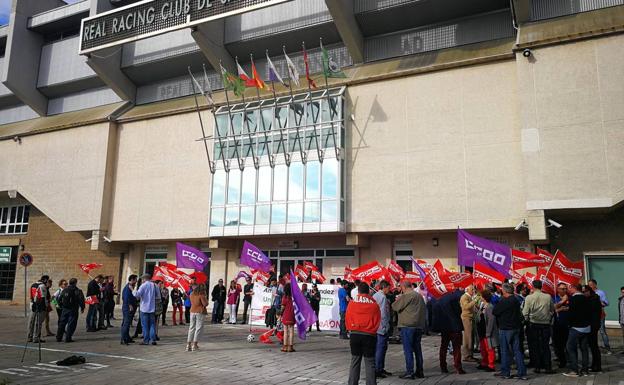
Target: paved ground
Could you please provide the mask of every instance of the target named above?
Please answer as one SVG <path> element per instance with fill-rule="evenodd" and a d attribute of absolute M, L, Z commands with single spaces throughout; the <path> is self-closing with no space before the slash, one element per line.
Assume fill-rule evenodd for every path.
<path fill-rule="evenodd" d="M 347 342 L 327 333 L 312 333 L 309 340 L 295 343 L 296 353 L 281 353 L 277 344 L 247 343 L 248 326 L 206 325 L 199 352 L 184 352 L 186 327 L 165 327 L 160 330 L 161 341 L 158 346 L 119 345 L 118 327 L 105 331 L 88 334 L 84 332 L 84 315 L 80 318 L 74 344 L 57 343 L 52 336 L 42 346 L 42 361 L 38 362 L 37 346 L 29 346 L 24 363 L 20 362 L 24 347 L 24 318 L 15 307 L 0 307 L 0 383 L 17 384 L 122 384 L 193 384 L 197 383 L 216 384 L 345 384 L 348 376 L 349 352 Z M 467 364 L 465 368 L 468 374 L 461 376 L 454 374 L 440 375 L 436 355 L 440 338 L 431 336 L 423 340 L 426 379 L 420 380 L 399 380 L 396 375 L 387 379 L 380 379 L 379 384 L 527 384 L 527 382 L 515 380 L 500 380 L 487 373 L 477 371 L 474 364 Z M 530 384 L 600 385 L 605 384 L 624 385 L 624 353 L 604 357 L 603 374 L 575 379 L 559 375 L 530 375 Z M 387 370 L 399 375 L 403 370 L 403 357 L 400 345 L 390 345 L 387 360 Z M 55 366 L 54 361 L 79 353 L 87 358 L 87 364 L 67 368 Z"/>

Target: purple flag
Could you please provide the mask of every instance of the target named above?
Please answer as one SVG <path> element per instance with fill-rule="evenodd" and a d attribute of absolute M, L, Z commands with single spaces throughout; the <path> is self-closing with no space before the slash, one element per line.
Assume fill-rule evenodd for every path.
<path fill-rule="evenodd" d="M 426 273 L 419 264 L 413 257 L 411 257 L 412 261 L 412 265 L 413 267 L 419 274 L 421 276 L 422 282 L 424 282 L 426 278 Z"/>
<path fill-rule="evenodd" d="M 177 268 L 186 268 L 193 269 L 197 271 L 203 271 L 209 261 L 209 259 L 204 253 L 199 250 L 192 247 L 179 242 L 176 242 L 176 262 Z"/>
<path fill-rule="evenodd" d="M 292 294 L 295 317 L 295 320 L 297 325 L 298 335 L 301 340 L 306 340 L 306 330 L 317 321 L 317 317 L 314 311 L 302 293 L 297 283 L 297 280 L 292 269 L 290 271 L 291 292 Z"/>
<path fill-rule="evenodd" d="M 463 230 L 458 229 L 458 235 L 457 239 L 458 249 L 458 265 L 472 267 L 475 262 L 485 265 L 505 275 L 508 278 L 512 260 L 511 249 L 507 246 L 472 235 Z"/>
<path fill-rule="evenodd" d="M 239 271 L 234 280 L 237 281 L 239 280 L 237 279 L 243 278 L 248 279 L 246 278 L 251 278 L 251 275 L 248 273 L 244 271 Z"/>
<path fill-rule="evenodd" d="M 240 263 L 249 267 L 253 269 L 259 270 L 265 272 L 269 272 L 272 266 L 270 260 L 262 251 L 252 244 L 244 240 L 244 244 L 241 253 L 240 259 Z"/>

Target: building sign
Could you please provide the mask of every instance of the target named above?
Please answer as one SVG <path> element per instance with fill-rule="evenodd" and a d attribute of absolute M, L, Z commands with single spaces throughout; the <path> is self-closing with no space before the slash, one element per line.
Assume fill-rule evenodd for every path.
<path fill-rule="evenodd" d="M 12 252 L 12 248 L 10 247 L 0 247 L 0 263 L 10 263 L 11 259 Z"/>
<path fill-rule="evenodd" d="M 292 0 L 145 0 L 130 5 L 83 19 L 81 24 L 80 49 L 80 54 L 85 54 L 100 49 L 138 40 L 176 30 L 189 27 L 209 21 L 266 7 L 286 2 Z"/>

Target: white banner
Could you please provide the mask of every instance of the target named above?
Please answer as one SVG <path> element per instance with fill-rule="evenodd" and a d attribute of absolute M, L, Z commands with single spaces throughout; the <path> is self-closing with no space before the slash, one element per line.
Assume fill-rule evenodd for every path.
<path fill-rule="evenodd" d="M 319 312 L 319 321 L 321 330 L 330 331 L 338 331 L 340 318 L 339 313 L 339 307 L 338 292 L 339 286 L 335 285 L 317 285 L 321 296 Z M 271 289 L 258 282 L 254 284 L 254 294 L 252 300 L 252 315 L 251 319 L 252 325 L 265 326 L 265 314 L 267 309 L 269 309 L 273 301 L 272 298 Z M 310 291 L 312 285 L 307 284 Z M 298 284 L 301 288 L 302 283 Z"/>

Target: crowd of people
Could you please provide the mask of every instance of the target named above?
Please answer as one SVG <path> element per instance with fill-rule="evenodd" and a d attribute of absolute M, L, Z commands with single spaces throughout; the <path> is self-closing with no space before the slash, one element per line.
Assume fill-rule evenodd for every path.
<path fill-rule="evenodd" d="M 421 342 L 423 335 L 439 334 L 441 339 L 439 351 L 439 365 L 441 373 L 448 373 L 447 355 L 453 355 L 452 365 L 456 374 L 465 374 L 464 365 L 475 362 L 476 368 L 506 379 L 527 380 L 527 368 L 533 368 L 534 373 L 554 374 L 551 343 L 556 363 L 565 376 L 576 377 L 603 371 L 599 335 L 606 355 L 612 353 L 605 327 L 605 307 L 609 304 L 607 296 L 593 279 L 586 285 L 558 284 L 554 297 L 542 291 L 542 281 L 536 280 L 529 285 L 523 283 L 487 284 L 479 291 L 473 285 L 447 293 L 436 299 L 429 295 L 423 285 L 403 281 L 395 288 L 387 281 L 368 283 L 331 279 L 330 284 L 339 284 L 340 338 L 349 340 L 352 355 L 349 384 L 358 384 L 362 359 L 365 367 L 367 385 L 376 384 L 376 379 L 392 376 L 386 369 L 385 358 L 390 340 L 402 344 L 405 360 L 405 372 L 398 377 L 405 379 L 424 378 L 424 364 Z M 170 290 L 160 281 L 152 281 L 149 273 L 140 278 L 131 274 L 121 292 L 123 318 L 120 333 L 120 344 L 129 345 L 142 334 L 142 345 L 157 345 L 159 324 L 167 325 L 166 315 L 170 303 L 172 308 L 171 325 L 188 325 L 186 351 L 197 351 L 209 303 L 207 286 L 193 279 L 187 292 L 176 287 Z M 113 277 L 96 276 L 88 282 L 86 297 L 77 285 L 78 279 L 60 280 L 57 290 L 52 294 L 52 279 L 45 275 L 31 286 L 32 312 L 29 325 L 28 341 L 44 342 L 43 335 L 56 336 L 56 341 L 72 342 L 79 316 L 87 306 L 86 332 L 96 332 L 113 326 L 116 290 Z M 289 275 L 270 277 L 268 287 L 271 292 L 271 305 L 264 314 L 266 327 L 283 330 L 282 352 L 294 352 L 294 333 L 295 317 Z M 244 307 L 241 323 L 248 323 L 254 286 L 250 277 L 243 286 L 232 280 L 227 288 L 220 279 L 209 294 L 212 302 L 212 323 L 236 323 L 241 297 Z M 302 285 L 302 293 L 318 316 L 321 298 L 317 284 L 309 282 Z M 624 333 L 624 286 L 618 299 L 619 319 Z M 56 334 L 49 329 L 50 313 L 54 308 L 58 314 L 58 326 Z M 133 335 L 131 329 L 136 316 L 138 320 Z M 511 373 L 512 360 L 515 364 L 516 374 Z M 525 344 L 528 348 L 528 363 L 525 356 Z M 226 305 L 230 317 L 224 319 Z M 473 352 L 479 352 L 480 358 L 475 357 Z M 318 320 L 315 328 L 320 331 Z"/>
<path fill-rule="evenodd" d="M 439 351 L 439 365 L 441 373 L 448 373 L 447 356 L 452 355 L 455 372 L 461 375 L 466 373 L 463 366 L 467 363 L 476 363 L 476 369 L 491 372 L 499 378 L 527 380 L 527 368 L 533 368 L 534 373 L 554 374 L 551 345 L 555 353 L 555 360 L 562 374 L 571 378 L 602 372 L 602 353 L 597 340 L 600 334 L 606 354 L 612 354 L 605 328 L 605 308 L 609 302 L 605 292 L 598 289 L 596 280 L 591 279 L 587 285 L 568 285 L 561 282 L 557 287 L 557 294 L 553 296 L 542 291 L 543 283 L 537 279 L 529 285 L 522 283 L 487 284 L 478 291 L 473 285 L 447 293 L 436 299 L 428 295 L 423 286 L 404 281 L 393 291 L 387 281 L 373 282 L 371 286 L 357 280 L 353 283 L 342 281 L 338 296 L 340 301 L 340 338 L 349 338 L 352 356 L 349 385 L 359 382 L 362 357 L 364 361 L 367 385 L 376 384 L 376 379 L 393 375 L 385 369 L 385 358 L 389 339 L 396 338 L 402 343 L 405 359 L 405 372 L 398 377 L 405 379 L 424 378 L 421 338 L 424 334 L 439 333 L 441 340 Z M 624 334 L 624 286 L 618 300 L 619 320 Z M 528 363 L 525 356 L 525 346 L 528 346 Z M 516 373 L 511 372 L 512 362 L 515 363 Z M 473 355 L 479 351 L 480 360 Z"/>

